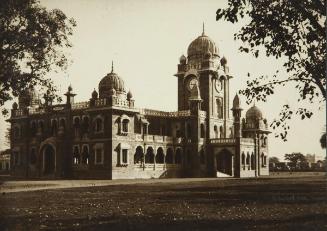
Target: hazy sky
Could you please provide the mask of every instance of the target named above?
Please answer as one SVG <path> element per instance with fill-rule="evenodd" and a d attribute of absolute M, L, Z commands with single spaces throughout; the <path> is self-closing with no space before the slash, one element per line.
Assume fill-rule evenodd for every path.
<path fill-rule="evenodd" d="M 66 73 L 51 74 L 63 94 L 70 83 L 77 94 L 75 101 L 87 101 L 91 96 L 93 89 L 98 87 L 99 81 L 111 70 L 111 63 L 113 59 L 115 72 L 123 78 L 128 89 L 132 91 L 136 106 L 162 110 L 173 111 L 177 110 L 177 79 L 174 75 L 177 71 L 177 65 L 182 54 L 186 55 L 188 44 L 202 33 L 202 22 L 205 22 L 205 30 L 207 35 L 216 42 L 221 54 L 226 56 L 231 72 L 234 76 L 230 83 L 231 87 L 230 92 L 232 99 L 238 89 L 246 88 L 247 72 L 254 76 L 264 74 L 273 74 L 276 70 L 281 68 L 281 61 L 262 56 L 257 59 L 248 54 L 239 53 L 238 48 L 241 42 L 233 40 L 233 34 L 240 28 L 241 24 L 236 25 L 226 22 L 216 22 L 215 13 L 218 8 L 226 6 L 226 2 L 214 0 L 198 1 L 184 0 L 172 1 L 152 1 L 148 0 L 128 1 L 113 1 L 105 0 L 101 1 L 73 0 L 69 1 L 63 0 L 45 0 L 40 3 L 49 8 L 59 8 L 69 17 L 73 17 L 77 23 L 72 40 L 74 46 L 69 52 L 73 62 Z M 285 153 L 296 152 L 309 153 L 324 156 L 326 151 L 321 149 L 319 141 L 325 124 L 325 108 L 318 109 L 319 105 L 304 105 L 313 109 L 315 113 L 311 120 L 294 119 L 290 122 L 291 130 L 286 143 L 274 137 L 274 132 L 270 135 L 269 146 L 271 156 L 277 156 L 282 158 Z M 286 103 L 297 106 L 297 95 L 294 86 L 280 90 L 265 103 L 260 102 L 256 103 L 270 122 L 277 117 L 282 105 Z M 6 148 L 4 144 L 4 132 L 7 125 L 1 116 L 0 123 L 0 150 Z M 244 109 L 248 109 L 251 105 L 246 105 L 243 96 L 242 105 Z M 6 104 L 10 109 L 12 102 Z"/>

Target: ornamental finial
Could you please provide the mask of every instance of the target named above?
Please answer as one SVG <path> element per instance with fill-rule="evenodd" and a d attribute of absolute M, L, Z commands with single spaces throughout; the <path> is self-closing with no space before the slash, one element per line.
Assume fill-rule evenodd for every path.
<path fill-rule="evenodd" d="M 113 73 L 114 69 L 113 60 L 112 62 L 111 73 Z"/>
<path fill-rule="evenodd" d="M 203 27 L 202 36 L 206 35 L 205 34 L 205 31 L 204 22 L 203 23 Z"/>

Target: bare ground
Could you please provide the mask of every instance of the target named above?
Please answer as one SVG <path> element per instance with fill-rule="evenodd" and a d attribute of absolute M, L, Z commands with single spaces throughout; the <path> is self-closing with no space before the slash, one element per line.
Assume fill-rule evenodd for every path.
<path fill-rule="evenodd" d="M 279 230 L 327 230 L 327 193 L 326 177 L 320 176 L 310 176 L 312 177 L 240 179 L 191 181 L 155 181 L 144 184 L 112 185 L 107 186 L 57 189 L 8 193 L 2 192 L 0 202 L 0 230 L 132 230 Z"/>

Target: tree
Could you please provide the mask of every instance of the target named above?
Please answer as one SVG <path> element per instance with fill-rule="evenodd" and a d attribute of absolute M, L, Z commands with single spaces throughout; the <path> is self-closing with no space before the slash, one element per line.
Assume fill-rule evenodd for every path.
<path fill-rule="evenodd" d="M 290 163 L 291 163 L 293 167 L 297 166 L 297 164 L 302 163 L 306 161 L 306 159 L 304 155 L 300 153 L 293 153 L 289 154 L 285 154 L 284 158 L 286 158 L 284 159 L 290 161 Z"/>
<path fill-rule="evenodd" d="M 325 133 L 321 136 L 320 141 L 320 143 L 322 148 L 326 149 L 326 133 Z"/>
<path fill-rule="evenodd" d="M 279 157 L 270 157 L 269 159 L 269 163 L 279 163 L 280 162 L 278 158 Z"/>
<path fill-rule="evenodd" d="M 1 44 L 0 57 L 0 108 L 6 101 L 11 100 L 24 90 L 30 87 L 39 86 L 41 90 L 47 90 L 49 94 L 54 96 L 56 92 L 56 88 L 51 80 L 44 76 L 51 71 L 66 70 L 68 63 L 68 59 L 65 54 L 65 49 L 72 46 L 69 39 L 76 24 L 73 19 L 68 19 L 66 15 L 61 11 L 56 9 L 50 11 L 40 5 L 37 0 L 6 0 L 0 2 L 0 40 Z M 4 109 L 2 111 L 4 114 L 8 111 Z"/>
<path fill-rule="evenodd" d="M 247 97 L 247 102 L 250 103 L 253 99 L 266 101 L 267 96 L 274 94 L 276 87 L 281 86 L 295 86 L 299 94 L 298 101 L 307 101 L 311 103 L 318 100 L 322 105 L 326 99 L 325 59 L 326 45 L 325 29 L 326 13 L 326 1 L 322 0 L 264 0 L 260 1 L 254 0 L 229 0 L 227 9 L 218 9 L 216 13 L 216 20 L 224 19 L 232 23 L 237 23 L 239 19 L 246 17 L 250 19 L 248 23 L 240 29 L 238 33 L 234 34 L 234 39 L 243 41 L 243 45 L 238 49 L 242 52 L 251 53 L 257 58 L 259 55 L 259 49 L 264 48 L 266 55 L 275 57 L 277 59 L 283 57 L 284 62 L 283 65 L 287 72 L 287 76 L 282 76 L 277 69 L 276 74 L 270 77 L 266 76 L 261 76 L 247 81 L 247 87 L 239 92 Z M 274 120 L 271 125 L 275 130 L 278 126 L 283 131 L 276 135 L 281 137 L 285 142 L 289 127 L 287 122 L 294 115 L 299 115 L 301 119 L 310 118 L 313 113 L 306 108 L 300 107 L 292 108 L 288 105 L 284 105 L 280 113 L 279 118 Z"/>

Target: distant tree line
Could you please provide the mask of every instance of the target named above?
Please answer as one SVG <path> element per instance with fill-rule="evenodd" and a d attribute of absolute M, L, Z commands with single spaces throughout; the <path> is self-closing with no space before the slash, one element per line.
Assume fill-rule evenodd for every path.
<path fill-rule="evenodd" d="M 325 171 L 326 169 L 326 157 L 325 160 L 319 160 L 315 162 L 310 161 L 306 156 L 301 153 L 292 153 L 290 154 L 286 154 L 285 153 L 284 158 L 287 162 L 282 162 L 276 157 L 270 157 L 269 160 L 269 170 L 272 171 Z"/>

